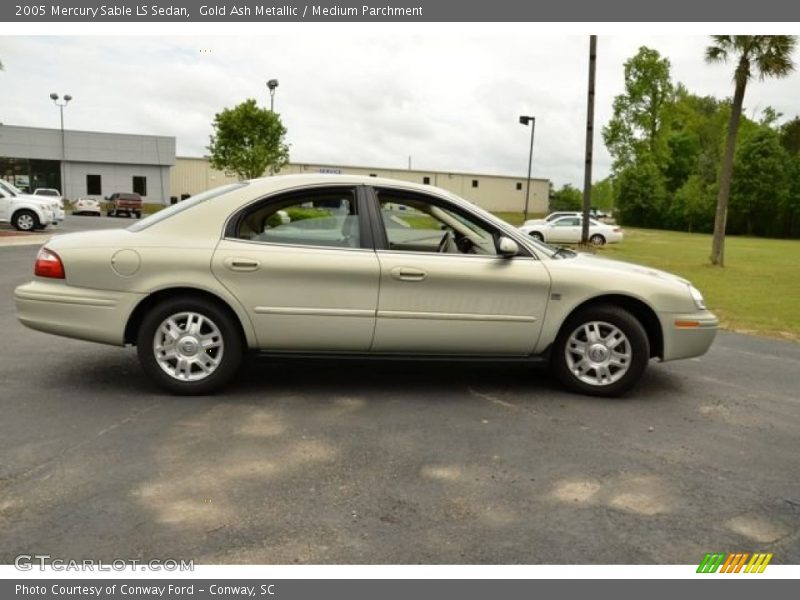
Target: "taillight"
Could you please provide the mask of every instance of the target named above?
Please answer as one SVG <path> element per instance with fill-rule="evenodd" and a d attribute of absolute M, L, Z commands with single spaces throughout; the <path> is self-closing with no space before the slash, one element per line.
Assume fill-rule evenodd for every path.
<path fill-rule="evenodd" d="M 55 252 L 43 247 L 40 250 L 36 258 L 34 272 L 35 275 L 41 277 L 64 279 L 65 275 L 63 264 L 60 258 Z"/>

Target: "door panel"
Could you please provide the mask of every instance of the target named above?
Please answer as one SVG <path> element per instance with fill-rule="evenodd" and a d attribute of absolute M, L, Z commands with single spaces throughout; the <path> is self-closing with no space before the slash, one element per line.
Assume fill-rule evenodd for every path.
<path fill-rule="evenodd" d="M 531 353 L 538 339 L 550 286 L 549 275 L 540 261 L 525 256 L 510 259 L 494 256 L 379 251 L 381 278 L 375 334 L 372 350 L 376 352 L 408 352 L 438 354 L 492 355 L 525 355 Z"/>
<path fill-rule="evenodd" d="M 379 278 L 379 263 L 373 250 L 304 247 L 225 239 L 219 244 L 212 261 L 212 272 L 236 296 L 247 311 L 253 323 L 260 348 L 267 350 L 308 351 L 367 351 L 371 344 L 374 330 Z"/>

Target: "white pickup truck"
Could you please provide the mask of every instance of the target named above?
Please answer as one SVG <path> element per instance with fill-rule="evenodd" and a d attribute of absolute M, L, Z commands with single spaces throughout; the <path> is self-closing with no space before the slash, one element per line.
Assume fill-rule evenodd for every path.
<path fill-rule="evenodd" d="M 63 211 L 59 209 L 58 202 L 44 196 L 38 197 L 22 193 L 19 189 L 4 180 L 0 179 L 0 222 L 9 222 L 19 231 L 33 231 L 37 229 L 43 229 L 49 226 L 57 226 L 63 218 Z"/>

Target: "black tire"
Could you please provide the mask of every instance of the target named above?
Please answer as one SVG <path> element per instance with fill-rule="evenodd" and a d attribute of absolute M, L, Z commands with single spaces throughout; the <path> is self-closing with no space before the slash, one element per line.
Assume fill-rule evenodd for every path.
<path fill-rule="evenodd" d="M 172 393 L 180 395 L 203 395 L 210 394 L 220 389 L 233 378 L 242 362 L 244 344 L 238 324 L 228 310 L 219 304 L 201 297 L 181 296 L 163 301 L 149 310 L 142 320 L 137 337 L 137 350 L 140 362 L 145 372 L 159 385 Z M 217 367 L 210 374 L 199 380 L 193 381 L 181 380 L 169 374 L 159 365 L 154 347 L 155 332 L 167 318 L 184 312 L 198 313 L 215 324 L 221 335 L 223 346 L 222 356 Z"/>
<path fill-rule="evenodd" d="M 142 212 L 138 211 L 134 213 L 134 215 L 136 219 L 140 219 L 141 217 L 141 213 Z"/>
<path fill-rule="evenodd" d="M 42 227 L 38 217 L 34 211 L 23 209 L 14 213 L 12 221 L 13 226 L 19 231 L 31 232 Z"/>
<path fill-rule="evenodd" d="M 534 231 L 535 232 L 530 232 L 529 236 L 536 240 L 542 242 L 544 241 L 544 238 L 542 234 Z"/>
<path fill-rule="evenodd" d="M 599 234 L 594 234 L 589 238 L 589 242 L 594 245 L 596 246 L 600 246 L 605 245 L 606 241 L 605 237 L 603 235 Z"/>
<path fill-rule="evenodd" d="M 115 212 L 112 210 L 108 210 L 107 212 L 107 216 L 109 217 L 113 217 L 116 216 Z"/>
<path fill-rule="evenodd" d="M 557 378 L 570 390 L 591 396 L 610 397 L 622 395 L 636 384 L 646 369 L 650 358 L 650 345 L 645 329 L 636 317 L 626 310 L 616 306 L 604 304 L 603 305 L 589 306 L 579 310 L 564 323 L 553 347 L 551 357 L 551 365 Z M 599 322 L 612 325 L 620 330 L 626 336 L 630 352 L 627 370 L 618 380 L 608 383 L 588 383 L 580 378 L 570 368 L 567 357 L 566 347 L 570 337 L 581 326 L 592 322 Z"/>

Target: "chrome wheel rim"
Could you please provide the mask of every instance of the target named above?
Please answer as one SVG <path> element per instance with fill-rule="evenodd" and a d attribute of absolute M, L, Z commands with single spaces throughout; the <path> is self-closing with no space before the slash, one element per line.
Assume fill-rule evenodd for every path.
<path fill-rule="evenodd" d="M 578 326 L 568 338 L 565 348 L 565 356 L 568 368 L 577 379 L 592 386 L 606 386 L 619 381 L 629 370 L 632 357 L 631 345 L 625 334 L 615 325 L 602 321 L 591 321 Z"/>
<path fill-rule="evenodd" d="M 23 214 L 18 217 L 17 222 L 18 225 L 21 230 L 29 230 L 33 229 L 35 224 L 34 219 L 31 215 L 27 214 Z"/>
<path fill-rule="evenodd" d="M 159 367 L 173 379 L 186 382 L 199 381 L 209 377 L 220 365 L 224 351 L 224 341 L 219 327 L 208 317 L 199 313 L 186 311 L 174 314 L 165 319 L 156 330 L 153 341 L 153 352 Z"/>
<path fill-rule="evenodd" d="M 599 235 L 595 235 L 590 238 L 590 242 L 594 245 L 603 245 L 605 241 L 603 237 Z"/>

